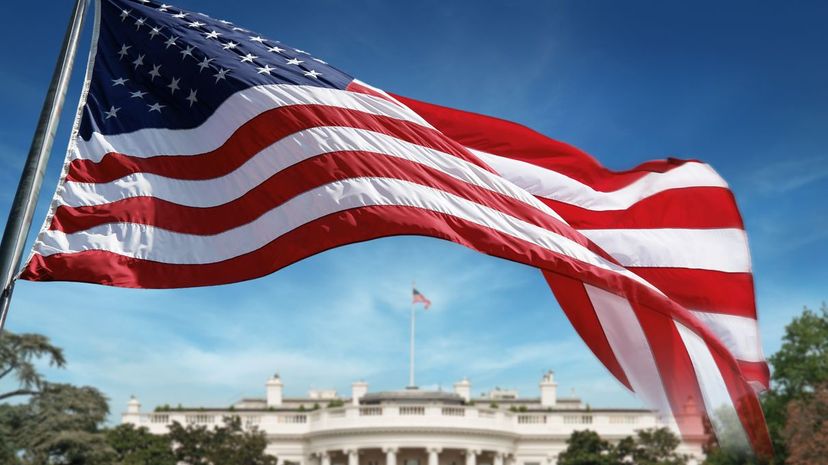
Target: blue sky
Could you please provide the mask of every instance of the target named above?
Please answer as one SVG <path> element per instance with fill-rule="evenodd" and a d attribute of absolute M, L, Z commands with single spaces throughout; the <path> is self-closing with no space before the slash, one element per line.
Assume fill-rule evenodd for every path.
<path fill-rule="evenodd" d="M 517 121 L 588 151 L 612 169 L 625 169 L 649 159 L 671 156 L 702 159 L 712 164 L 730 183 L 742 208 L 751 242 L 764 348 L 770 354 L 779 348 L 784 325 L 806 305 L 816 308 L 827 296 L 828 273 L 828 107 L 828 4 L 817 2 L 511 2 L 254 1 L 180 0 L 176 5 L 226 19 L 310 52 L 365 81 L 402 95 Z M 355 245 L 322 254 L 256 281 L 212 288 L 159 291 L 125 290 L 69 283 L 18 283 L 8 329 L 45 333 L 67 350 L 68 370 L 50 373 L 54 379 L 100 387 L 111 399 L 113 413 L 121 412 L 130 394 L 137 394 L 144 404 L 227 405 L 242 395 L 261 395 L 265 378 L 278 369 L 290 394 L 301 394 L 310 387 L 333 387 L 348 394 L 351 381 L 364 377 L 374 389 L 400 389 L 407 381 L 408 316 L 411 280 L 435 303 L 418 321 L 418 385 L 448 387 L 464 375 L 472 380 L 474 393 L 496 386 L 513 387 L 534 396 L 542 371 L 554 368 L 563 393 L 574 390 L 594 406 L 640 405 L 603 370 L 574 332 L 537 271 L 433 239 L 403 237 Z M 5 220 L 69 14 L 68 2 L 46 8 L 39 2 L 13 2 L 5 7 L 7 22 L 0 30 L 0 104 L 0 217 Z M 57 179 L 79 91 L 89 41 L 87 28 L 35 220 L 37 230 Z"/>

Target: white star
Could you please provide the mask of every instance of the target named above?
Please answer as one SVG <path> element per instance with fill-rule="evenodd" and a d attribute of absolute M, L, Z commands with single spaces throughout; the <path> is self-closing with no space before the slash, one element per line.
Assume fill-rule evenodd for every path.
<path fill-rule="evenodd" d="M 123 23 L 128 16 L 129 16 L 132 11 L 133 10 L 129 10 L 123 9 L 120 15 Z"/>
<path fill-rule="evenodd" d="M 227 50 L 228 49 L 236 49 L 234 48 L 238 46 L 238 44 L 232 41 L 230 41 L 223 46 L 223 49 Z"/>
<path fill-rule="evenodd" d="M 155 36 L 160 34 L 160 28 L 158 27 L 153 27 L 149 33 L 150 37 L 150 39 L 153 39 Z"/>
<path fill-rule="evenodd" d="M 157 9 L 162 12 L 166 12 L 171 6 L 172 5 L 163 4 Z"/>
<path fill-rule="evenodd" d="M 125 44 L 123 44 L 120 51 L 118 52 L 119 58 L 119 60 L 122 59 L 127 56 L 128 52 L 127 52 L 129 48 L 131 48 L 132 47 Z"/>
<path fill-rule="evenodd" d="M 314 58 L 313 59 L 313 60 L 318 62 L 322 64 L 328 64 L 328 63 L 320 59 Z"/>
<path fill-rule="evenodd" d="M 243 28 L 237 27 L 233 27 L 232 30 L 234 31 L 249 32 L 249 31 Z"/>
<path fill-rule="evenodd" d="M 153 69 L 148 73 L 151 77 L 151 81 L 154 81 L 155 78 L 160 77 L 161 77 L 160 70 L 161 65 L 153 65 Z"/>
<path fill-rule="evenodd" d="M 250 36 L 250 40 L 254 42 L 264 43 L 265 39 L 259 36 Z"/>
<path fill-rule="evenodd" d="M 174 77 L 173 77 L 170 84 L 166 86 L 171 89 L 171 94 L 174 94 L 175 91 L 180 89 L 179 85 L 178 84 L 180 80 Z"/>
<path fill-rule="evenodd" d="M 196 94 L 197 90 L 194 89 L 189 91 L 189 94 L 187 98 L 186 96 L 186 100 L 190 102 L 190 106 L 191 108 L 193 104 L 197 102 L 197 99 Z"/>
<path fill-rule="evenodd" d="M 253 55 L 250 53 L 248 53 L 248 54 L 241 58 L 241 62 L 247 62 L 252 63 L 254 59 L 258 58 L 258 57 Z"/>
<path fill-rule="evenodd" d="M 322 74 L 314 70 L 311 70 L 306 72 L 305 71 L 304 75 L 310 77 L 314 79 L 318 79 L 318 75 L 319 76 Z"/>
<path fill-rule="evenodd" d="M 272 46 L 268 51 L 270 52 L 279 53 L 284 51 L 286 49 L 281 48 L 277 46 Z"/>
<path fill-rule="evenodd" d="M 190 23 L 188 23 L 188 27 L 195 28 L 197 28 L 205 25 L 205 23 L 202 23 L 196 20 Z"/>
<path fill-rule="evenodd" d="M 140 90 L 130 93 L 131 98 L 139 98 L 143 99 L 143 96 L 147 94 L 147 92 L 141 91 Z"/>
<path fill-rule="evenodd" d="M 136 30 L 139 30 L 144 24 L 146 20 L 146 18 L 140 18 L 136 20 L 134 24 L 136 25 Z"/>
<path fill-rule="evenodd" d="M 215 39 L 222 34 L 214 30 L 212 30 L 212 31 L 206 34 L 205 37 L 205 38 L 210 39 Z"/>
<path fill-rule="evenodd" d="M 219 80 L 224 80 L 227 74 L 228 74 L 230 70 L 228 69 L 220 68 L 217 73 L 218 74 L 214 74 L 214 77 L 216 77 L 216 82 L 217 84 Z"/>
<path fill-rule="evenodd" d="M 287 64 L 292 65 L 298 65 L 304 62 L 295 58 L 294 58 L 287 61 Z"/>
<path fill-rule="evenodd" d="M 209 67 L 211 62 L 215 59 L 211 58 L 204 57 L 202 62 L 199 63 L 198 66 L 200 68 L 200 72 Z"/>
<path fill-rule="evenodd" d="M 181 51 L 182 56 L 182 60 L 183 60 L 188 56 L 195 58 L 192 53 L 195 47 L 191 46 L 187 46 L 187 48 Z"/>
<path fill-rule="evenodd" d="M 265 74 L 270 75 L 272 70 L 276 69 L 274 68 L 268 67 L 270 66 L 266 64 L 264 67 L 259 67 L 258 70 L 258 74 Z"/>
<path fill-rule="evenodd" d="M 117 119 L 117 113 L 120 109 L 120 107 L 111 106 L 110 110 L 104 113 L 106 114 L 105 119 L 108 119 L 112 117 L 116 117 Z"/>
<path fill-rule="evenodd" d="M 144 64 L 143 61 L 143 60 L 145 56 L 144 54 L 141 54 L 132 62 L 135 68 L 136 69 Z"/>
<path fill-rule="evenodd" d="M 183 12 L 179 12 L 179 13 L 172 16 L 175 18 L 182 19 L 188 15 L 188 13 Z"/>
<path fill-rule="evenodd" d="M 113 79 L 112 82 L 113 82 L 112 87 L 117 86 L 122 85 L 120 86 L 125 86 L 125 83 L 130 80 L 128 79 L 123 78 L 119 78 L 117 79 Z"/>
<path fill-rule="evenodd" d="M 309 53 L 303 50 L 298 49 L 294 49 L 295 52 L 297 53 L 309 55 Z"/>
<path fill-rule="evenodd" d="M 148 103 L 149 111 L 148 109 L 149 112 L 156 111 L 160 113 L 161 113 L 161 109 L 165 107 L 165 105 L 162 105 L 158 103 L 157 103 L 150 105 Z"/>
<path fill-rule="evenodd" d="M 168 40 L 163 43 L 166 45 L 165 49 L 167 49 L 171 46 L 176 45 L 176 41 L 180 38 L 172 36 L 168 39 Z"/>

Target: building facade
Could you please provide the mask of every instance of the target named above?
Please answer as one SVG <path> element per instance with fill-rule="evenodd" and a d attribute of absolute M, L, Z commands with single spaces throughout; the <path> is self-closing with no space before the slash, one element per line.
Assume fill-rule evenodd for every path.
<path fill-rule="evenodd" d="M 636 430 L 666 426 L 675 430 L 675 425 L 664 424 L 653 412 L 641 409 L 591 408 L 576 397 L 558 397 L 554 375 L 550 370 L 541 380 L 539 397 L 520 397 L 515 390 L 496 389 L 473 398 L 471 384 L 466 378 L 455 384 L 452 392 L 412 389 L 371 393 L 363 380 L 353 383 L 350 397 L 339 396 L 335 390 L 311 390 L 305 398 L 283 397 L 284 386 L 278 374 L 267 380 L 265 398 L 243 399 L 228 408 L 193 408 L 157 409 L 153 412 L 142 412 L 139 400 L 132 398 L 121 422 L 145 427 L 155 434 L 164 434 L 171 423 L 207 425 L 219 425 L 227 415 L 239 416 L 245 428 L 255 428 L 265 433 L 268 440 L 267 452 L 276 456 L 282 465 L 556 465 L 558 454 L 566 448 L 566 441 L 573 431 L 590 429 L 611 442 L 635 435 Z M 693 457 L 690 464 L 701 463 L 703 437 L 685 439 L 678 450 Z"/>

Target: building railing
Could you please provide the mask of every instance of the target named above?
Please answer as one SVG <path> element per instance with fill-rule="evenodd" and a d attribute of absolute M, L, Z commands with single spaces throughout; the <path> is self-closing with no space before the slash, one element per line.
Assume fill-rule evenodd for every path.
<path fill-rule="evenodd" d="M 377 428 L 411 426 L 457 428 L 464 428 L 528 434 L 562 434 L 587 427 L 602 434 L 611 434 L 628 430 L 630 425 L 642 428 L 659 426 L 655 415 L 648 412 L 634 413 L 626 412 L 517 412 L 489 407 L 429 405 L 391 405 L 374 406 L 348 406 L 323 409 L 311 412 L 272 412 L 262 411 L 250 412 L 238 411 L 216 412 L 158 412 L 138 414 L 124 414 L 124 421 L 149 428 L 152 432 L 164 432 L 172 422 L 211 426 L 220 426 L 226 416 L 238 416 L 245 428 L 256 428 L 271 434 L 301 434 L 321 431 L 354 428 Z"/>

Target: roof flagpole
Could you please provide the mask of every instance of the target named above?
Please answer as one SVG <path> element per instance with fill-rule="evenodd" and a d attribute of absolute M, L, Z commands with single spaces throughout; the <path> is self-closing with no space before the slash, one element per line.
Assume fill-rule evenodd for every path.
<path fill-rule="evenodd" d="M 68 87 L 78 44 L 89 0 L 77 0 L 63 40 L 62 47 L 52 77 L 10 211 L 0 247 L 0 327 L 0 335 L 4 327 L 10 304 L 15 278 L 29 231 L 55 134 Z"/>
<path fill-rule="evenodd" d="M 410 310 L 410 358 L 409 381 L 408 387 L 412 389 L 416 388 L 415 379 L 414 364 L 415 358 L 414 354 L 415 348 L 415 303 L 413 298 L 413 294 L 415 287 L 415 282 L 412 280 L 412 296 Z"/>

